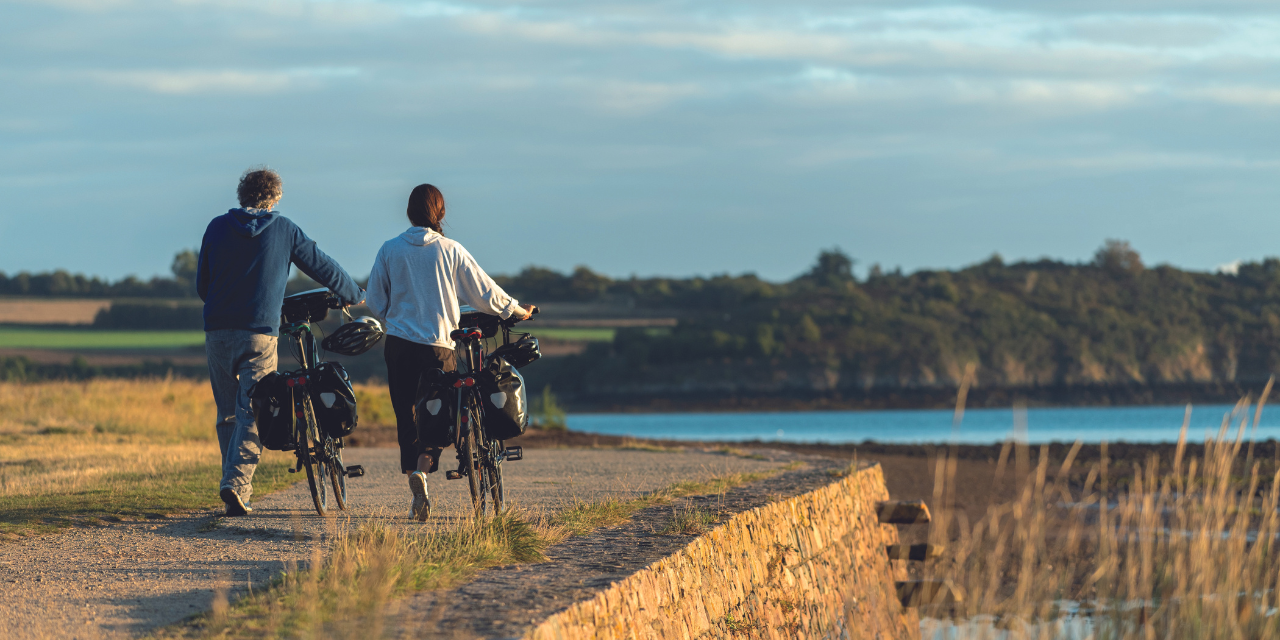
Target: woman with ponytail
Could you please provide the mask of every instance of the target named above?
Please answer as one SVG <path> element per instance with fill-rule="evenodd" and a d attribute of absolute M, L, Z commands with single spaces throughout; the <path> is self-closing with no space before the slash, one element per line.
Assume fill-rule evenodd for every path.
<path fill-rule="evenodd" d="M 408 474 L 413 499 L 411 517 L 424 522 L 430 511 L 426 474 L 434 471 L 442 450 L 419 443 L 414 418 L 414 404 L 421 374 L 436 369 L 455 371 L 454 343 L 449 335 L 458 328 L 461 301 L 484 313 L 520 319 L 528 317 L 532 305 L 521 305 L 498 286 L 460 243 L 443 236 L 441 225 L 445 217 L 445 201 L 439 189 L 427 183 L 414 188 L 408 200 L 407 215 L 412 227 L 383 244 L 375 260 L 368 283 L 366 303 L 374 314 L 383 319 L 387 335 L 384 354 L 390 395 L 396 417 L 403 473 Z"/>

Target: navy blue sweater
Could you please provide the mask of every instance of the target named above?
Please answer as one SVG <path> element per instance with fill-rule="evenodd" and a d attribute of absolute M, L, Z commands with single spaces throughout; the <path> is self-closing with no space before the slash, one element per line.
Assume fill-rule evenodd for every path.
<path fill-rule="evenodd" d="M 250 209 L 233 209 L 211 221 L 204 235 L 200 252 L 197 276 L 197 290 L 204 303 L 205 331 L 237 329 L 278 336 L 282 306 L 291 263 L 320 284 L 329 288 L 345 303 L 354 304 L 362 300 L 363 294 L 359 286 L 334 260 L 318 249 L 316 245 L 296 224 L 273 210 Z"/>

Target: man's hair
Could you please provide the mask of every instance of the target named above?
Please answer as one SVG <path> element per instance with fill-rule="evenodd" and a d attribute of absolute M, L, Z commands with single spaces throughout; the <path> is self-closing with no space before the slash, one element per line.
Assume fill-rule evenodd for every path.
<path fill-rule="evenodd" d="M 421 184 L 414 188 L 408 200 L 407 215 L 413 226 L 429 228 L 443 234 L 441 223 L 445 217 L 445 201 L 439 189 L 430 184 Z"/>
<path fill-rule="evenodd" d="M 237 192 L 239 202 L 242 207 L 265 208 L 281 197 L 282 193 L 282 181 L 278 173 L 268 168 L 264 167 L 247 169 L 239 181 Z"/>

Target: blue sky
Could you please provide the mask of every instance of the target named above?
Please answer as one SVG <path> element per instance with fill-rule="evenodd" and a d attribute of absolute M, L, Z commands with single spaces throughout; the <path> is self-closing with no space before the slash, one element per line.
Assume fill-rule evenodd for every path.
<path fill-rule="evenodd" d="M 268 163 L 285 177 L 283 210 L 356 276 L 366 275 L 379 244 L 403 230 L 407 193 L 420 181 L 440 185 L 449 202 L 448 233 L 463 242 L 490 272 L 510 272 L 531 263 L 565 270 L 582 263 L 614 276 L 755 272 L 775 280 L 803 272 L 821 248 L 840 246 L 865 266 L 956 267 L 1000 253 L 1008 260 L 1044 256 L 1083 261 L 1107 238 L 1129 239 L 1147 260 L 1197 269 L 1280 254 L 1280 126 L 1280 12 L 1273 3 L 1132 1 L 1031 3 L 721 2 L 433 2 L 265 0 L 0 2 L 0 271 L 63 269 L 111 277 L 164 273 L 175 250 L 197 245 L 207 220 L 234 205 L 234 181 L 247 166 Z"/>

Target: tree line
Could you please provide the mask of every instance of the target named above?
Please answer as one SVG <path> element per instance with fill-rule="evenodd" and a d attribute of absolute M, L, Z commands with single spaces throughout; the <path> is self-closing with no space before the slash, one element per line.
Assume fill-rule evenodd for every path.
<path fill-rule="evenodd" d="M 114 282 L 96 277 L 70 273 L 64 270 L 40 273 L 20 272 L 11 276 L 0 270 L 0 295 L 40 297 L 121 298 L 196 298 L 195 277 L 198 261 L 198 254 L 195 250 L 187 249 L 177 253 L 171 263 L 171 277 L 156 276 L 146 280 L 131 275 Z"/>
<path fill-rule="evenodd" d="M 808 272 L 786 282 L 767 281 L 751 274 L 682 278 L 611 278 L 581 266 L 567 273 L 534 266 L 494 279 L 522 300 L 623 306 L 680 318 L 671 330 L 622 329 L 610 343 L 593 343 L 585 353 L 541 364 L 531 374 L 563 392 L 594 387 L 662 389 L 715 386 L 765 390 L 800 388 L 822 390 L 954 386 L 972 363 L 978 385 L 1017 386 L 1234 382 L 1264 380 L 1280 367 L 1280 259 L 1241 264 L 1235 273 L 1194 272 L 1165 265 L 1148 267 L 1128 243 L 1109 240 L 1089 262 L 1073 263 L 1046 259 L 1006 263 L 998 256 L 957 270 L 888 271 L 872 264 L 864 278 L 855 277 L 852 258 L 837 249 L 821 252 Z M 0 295 L 193 298 L 194 251 L 177 253 L 170 278 L 103 280 L 62 273 L 0 275 Z M 291 292 L 315 285 L 300 277 L 289 284 Z"/>
<path fill-rule="evenodd" d="M 788 282 L 768 282 L 751 275 L 680 279 L 659 278 L 612 280 L 581 267 L 567 275 L 533 267 L 499 282 L 519 297 L 534 300 L 629 300 L 639 307 L 671 310 L 681 321 L 669 332 L 621 329 L 611 344 L 594 345 L 585 353 L 553 366 L 546 380 L 561 389 L 636 389 L 729 388 L 760 391 L 901 388 L 957 385 L 969 364 L 976 366 L 976 383 L 991 386 L 1060 386 L 1110 384 L 1171 384 L 1263 381 L 1280 367 L 1280 259 L 1241 264 L 1235 273 L 1193 272 L 1164 265 L 1148 268 L 1128 242 L 1108 241 L 1088 263 L 1071 263 L 1046 259 L 1007 264 L 998 256 L 958 270 L 886 271 L 873 264 L 864 280 L 853 276 L 853 259 L 838 250 L 823 251 L 810 271 Z"/>

